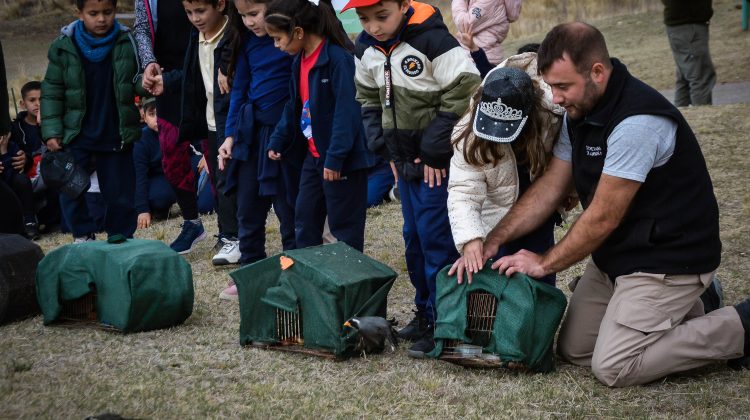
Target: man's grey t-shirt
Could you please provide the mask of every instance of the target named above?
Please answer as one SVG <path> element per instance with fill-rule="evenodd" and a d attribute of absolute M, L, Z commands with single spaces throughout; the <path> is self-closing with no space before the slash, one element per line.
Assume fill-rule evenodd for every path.
<path fill-rule="evenodd" d="M 605 158 L 603 173 L 608 175 L 640 182 L 644 182 L 650 170 L 665 164 L 673 154 L 676 141 L 677 123 L 671 119 L 666 117 L 650 115 L 634 115 L 623 120 L 616 126 L 607 139 L 607 154 Z M 569 163 L 572 159 L 572 149 L 567 126 L 567 115 L 566 113 L 559 136 L 553 151 L 554 156 Z"/>

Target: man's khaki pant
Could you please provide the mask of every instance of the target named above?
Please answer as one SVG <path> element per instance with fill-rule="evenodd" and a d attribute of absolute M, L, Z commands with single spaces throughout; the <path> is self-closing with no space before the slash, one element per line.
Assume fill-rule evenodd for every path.
<path fill-rule="evenodd" d="M 590 260 L 583 275 L 577 283 L 570 286 L 573 291 L 566 317 L 560 331 L 557 350 L 562 358 L 574 364 L 591 367 L 596 377 L 608 386 L 620 387 L 647 383 L 670 374 L 702 366 L 716 361 L 742 357 L 744 349 L 744 330 L 738 314 L 731 305 L 703 315 L 703 305 L 699 297 L 712 281 L 713 273 L 686 275 L 673 275 L 638 273 L 617 277 L 614 283 Z"/>

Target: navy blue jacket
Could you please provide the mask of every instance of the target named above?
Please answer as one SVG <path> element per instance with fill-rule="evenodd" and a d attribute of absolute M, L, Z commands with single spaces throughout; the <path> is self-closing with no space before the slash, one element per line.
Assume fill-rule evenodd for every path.
<path fill-rule="evenodd" d="M 150 212 L 149 199 L 149 177 L 163 173 L 162 162 L 162 154 L 158 137 L 158 133 L 145 126 L 142 130 L 142 135 L 140 140 L 135 142 L 133 149 L 133 158 L 135 174 L 135 187 L 134 206 L 137 213 L 143 213 Z"/>
<path fill-rule="evenodd" d="M 10 182 L 11 178 L 16 171 L 12 166 L 12 158 L 17 154 L 20 149 L 16 143 L 9 141 L 8 146 L 8 151 L 4 154 L 0 155 L 0 164 L 1 162 L 3 167 L 3 171 L 1 175 L 0 173 L 0 178 L 6 182 Z"/>
<path fill-rule="evenodd" d="M 324 168 L 344 173 L 371 167 L 374 161 L 372 154 L 368 151 L 361 116 L 361 108 L 355 97 L 354 75 L 355 71 L 353 56 L 345 49 L 326 41 L 314 66 L 309 72 L 309 97 L 313 136 Z M 297 54 L 293 63 L 290 85 L 290 100 L 286 103 L 282 117 L 270 139 L 268 149 L 281 153 L 283 160 L 285 150 L 289 149 L 293 142 L 307 142 L 300 128 L 301 104 L 299 89 L 301 54 Z"/>
<path fill-rule="evenodd" d="M 181 91 L 181 116 L 179 124 L 180 139 L 186 140 L 196 144 L 201 140 L 207 138 L 208 130 L 206 119 L 206 108 L 207 102 L 205 89 L 203 82 L 198 54 L 199 34 L 198 30 L 192 30 L 182 69 L 164 74 L 164 88 L 170 92 L 179 87 Z M 213 87 L 214 99 L 214 113 L 216 125 L 217 139 L 223 141 L 226 118 L 229 107 L 229 94 L 221 94 L 217 79 L 219 67 L 231 56 L 232 27 L 228 24 L 222 37 L 214 51 Z"/>

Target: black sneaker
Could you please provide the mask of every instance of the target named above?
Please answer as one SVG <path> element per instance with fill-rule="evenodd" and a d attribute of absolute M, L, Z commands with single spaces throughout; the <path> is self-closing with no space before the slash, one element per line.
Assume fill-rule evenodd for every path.
<path fill-rule="evenodd" d="M 744 348 L 744 354 L 742 357 L 730 360 L 727 363 L 729 367 L 735 370 L 740 370 L 745 369 L 750 370 L 750 299 L 747 299 L 734 306 L 737 311 L 745 331 L 744 334 L 745 339 Z"/>
<path fill-rule="evenodd" d="M 723 292 L 723 288 L 720 281 L 715 275 L 712 282 L 709 286 L 700 297 L 703 303 L 704 307 L 704 313 L 708 313 L 721 308 L 724 306 L 723 301 L 724 296 Z"/>
<path fill-rule="evenodd" d="M 35 222 L 27 222 L 29 223 L 25 223 L 24 230 L 25 235 L 27 239 L 31 240 L 35 240 L 39 239 L 39 233 L 38 224 Z"/>
<path fill-rule="evenodd" d="M 430 329 L 424 334 L 422 338 L 415 342 L 412 346 L 408 351 L 408 356 L 414 358 L 419 358 L 417 359 L 425 358 L 428 353 L 432 352 L 435 347 L 434 333 L 430 325 Z"/>
<path fill-rule="evenodd" d="M 400 340 L 416 342 L 423 337 L 430 327 L 429 322 L 425 317 L 418 313 L 416 313 L 414 317 L 405 327 L 398 331 L 397 335 Z"/>

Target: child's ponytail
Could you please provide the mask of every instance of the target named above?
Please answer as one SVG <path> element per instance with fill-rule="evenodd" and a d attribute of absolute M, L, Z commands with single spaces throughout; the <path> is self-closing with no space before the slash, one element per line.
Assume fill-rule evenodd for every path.
<path fill-rule="evenodd" d="M 330 0 L 274 0 L 267 8 L 265 16 L 266 23 L 281 31 L 286 32 L 291 36 L 295 27 L 301 27 L 304 31 L 316 34 L 345 49 L 349 49 L 346 36 L 342 26 L 336 15 Z"/>

